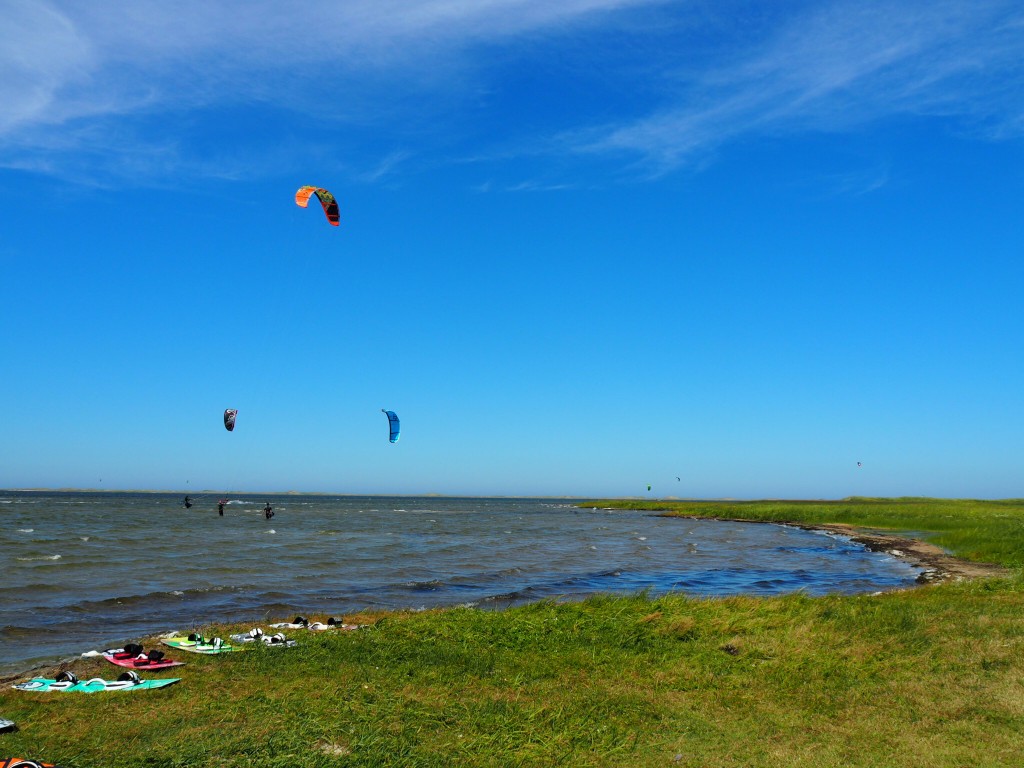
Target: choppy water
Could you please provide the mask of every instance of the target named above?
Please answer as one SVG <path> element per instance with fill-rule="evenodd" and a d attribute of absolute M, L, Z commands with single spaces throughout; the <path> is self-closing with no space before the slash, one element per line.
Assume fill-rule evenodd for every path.
<path fill-rule="evenodd" d="M 299 613 L 340 615 L 364 608 L 413 608 L 460 604 L 499 607 L 545 598 L 576 598 L 599 592 L 683 592 L 691 595 L 772 594 L 803 590 L 811 594 L 868 592 L 911 584 L 919 570 L 888 556 L 869 552 L 845 539 L 782 526 L 665 518 L 642 512 L 578 509 L 573 504 L 549 500 L 293 496 L 233 497 L 220 518 L 214 496 L 196 496 L 193 509 L 185 511 L 180 496 L 163 494 L 0 492 L 0 549 L 4 570 L 0 585 L 0 670 L 22 669 L 27 663 L 120 644 L 147 634 L 217 621 L 260 621 Z M 261 511 L 268 499 L 277 514 L 268 522 Z"/>

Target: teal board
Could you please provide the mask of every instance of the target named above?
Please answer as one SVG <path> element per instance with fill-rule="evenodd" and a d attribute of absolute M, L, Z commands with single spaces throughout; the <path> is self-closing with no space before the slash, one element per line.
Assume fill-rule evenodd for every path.
<path fill-rule="evenodd" d="M 11 686 L 17 690 L 37 692 L 79 692 L 88 693 L 108 691 L 121 691 L 159 688 L 179 682 L 178 678 L 166 679 L 152 679 L 135 682 L 128 680 L 109 681 L 97 678 L 83 681 L 59 681 L 43 678 L 35 678 L 28 681 Z"/>

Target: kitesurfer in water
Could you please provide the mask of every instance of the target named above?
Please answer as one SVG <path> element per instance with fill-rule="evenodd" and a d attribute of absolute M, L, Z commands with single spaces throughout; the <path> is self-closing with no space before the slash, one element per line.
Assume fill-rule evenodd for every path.
<path fill-rule="evenodd" d="M 274 515 L 273 509 L 268 501 L 264 509 L 265 519 L 270 520 Z"/>
<path fill-rule="evenodd" d="M 218 512 L 220 516 L 224 516 L 224 506 L 225 502 L 223 501 L 219 501 L 218 504 Z"/>
<path fill-rule="evenodd" d="M 189 495 L 186 495 L 184 499 L 184 506 L 186 509 L 190 509 L 192 505 L 192 502 Z"/>

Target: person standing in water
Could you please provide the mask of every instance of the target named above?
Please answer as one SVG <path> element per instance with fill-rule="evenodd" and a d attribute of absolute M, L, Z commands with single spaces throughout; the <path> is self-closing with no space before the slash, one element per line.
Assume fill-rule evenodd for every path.
<path fill-rule="evenodd" d="M 225 502 L 223 501 L 219 501 L 218 504 L 218 512 L 220 516 L 224 516 L 224 506 Z"/>
<path fill-rule="evenodd" d="M 192 505 L 192 502 L 189 495 L 186 495 L 184 499 L 184 506 L 186 509 L 190 509 Z"/>
<path fill-rule="evenodd" d="M 273 509 L 268 501 L 264 509 L 265 519 L 270 520 L 274 515 Z"/>

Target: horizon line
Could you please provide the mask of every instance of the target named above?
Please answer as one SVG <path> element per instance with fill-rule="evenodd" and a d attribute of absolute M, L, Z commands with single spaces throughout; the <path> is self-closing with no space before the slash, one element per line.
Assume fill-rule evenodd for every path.
<path fill-rule="evenodd" d="M 322 496 L 358 498 L 440 498 L 463 499 L 548 499 L 596 501 L 685 502 L 737 503 L 760 502 L 793 503 L 837 503 L 861 500 L 878 500 L 905 501 L 909 500 L 960 501 L 1024 502 L 1024 498 L 1016 497 L 984 498 L 969 497 L 909 496 L 868 496 L 858 495 L 833 498 L 818 497 L 808 498 L 762 497 L 741 498 L 737 497 L 690 497 L 668 496 L 663 497 L 550 495 L 410 493 L 356 493 L 296 491 L 245 491 L 225 492 L 206 489 L 185 491 L 185 495 L 212 495 L 227 498 L 233 494 L 237 496 Z M 148 494 L 181 495 L 183 491 L 160 489 L 113 489 L 62 487 L 58 488 L 0 488 L 0 493 L 107 493 L 118 494 L 141 493 Z"/>

